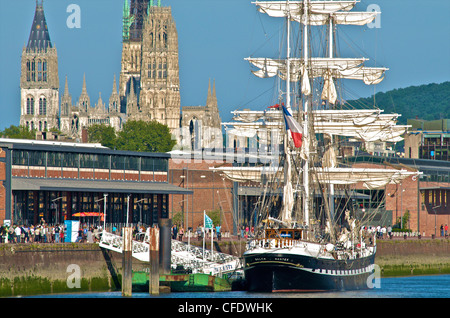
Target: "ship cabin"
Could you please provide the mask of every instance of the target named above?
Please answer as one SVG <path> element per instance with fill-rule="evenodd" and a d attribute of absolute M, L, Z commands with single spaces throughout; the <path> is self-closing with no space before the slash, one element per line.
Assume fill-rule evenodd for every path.
<path fill-rule="evenodd" d="M 275 229 L 270 228 L 265 230 L 265 237 L 266 239 L 275 238 L 283 238 L 287 239 L 300 240 L 302 237 L 302 229 L 285 228 Z"/>

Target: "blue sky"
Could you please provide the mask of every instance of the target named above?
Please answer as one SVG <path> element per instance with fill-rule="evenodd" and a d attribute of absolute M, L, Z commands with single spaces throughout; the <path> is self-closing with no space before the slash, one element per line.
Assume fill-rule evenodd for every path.
<path fill-rule="evenodd" d="M 179 50 L 181 106 L 205 105 L 209 79 L 215 79 L 220 113 L 223 121 L 231 120 L 230 111 L 237 109 L 262 109 L 274 102 L 274 80 L 256 78 L 251 74 L 249 64 L 243 59 L 249 55 L 275 57 L 281 25 L 279 19 L 271 18 L 257 12 L 250 0 L 162 0 L 163 6 L 171 6 L 178 32 Z M 354 81 L 348 81 L 348 99 L 370 96 L 374 93 L 408 86 L 442 82 L 450 80 L 450 18 L 450 0 L 362 0 L 354 10 L 365 11 L 370 4 L 376 4 L 382 12 L 380 28 L 356 27 L 344 27 L 339 38 L 339 47 L 349 54 L 345 57 L 370 57 L 369 66 L 384 66 L 390 68 L 384 81 L 374 87 Z M 101 91 L 103 101 L 108 100 L 111 93 L 114 73 L 118 80 L 120 71 L 123 0 L 44 0 L 44 9 L 52 43 L 58 50 L 60 97 L 63 93 L 65 76 L 68 76 L 69 89 L 75 104 L 81 92 L 83 74 L 86 74 L 87 88 L 92 104 L 96 102 Z M 18 125 L 20 117 L 20 62 L 22 49 L 28 39 L 35 10 L 35 0 L 0 0 L 0 131 L 11 125 Z M 81 8 L 81 28 L 69 28 L 65 22 L 71 13 L 65 11 L 72 2 Z M 353 46 L 358 44 L 358 48 L 346 49 L 346 45 Z"/>

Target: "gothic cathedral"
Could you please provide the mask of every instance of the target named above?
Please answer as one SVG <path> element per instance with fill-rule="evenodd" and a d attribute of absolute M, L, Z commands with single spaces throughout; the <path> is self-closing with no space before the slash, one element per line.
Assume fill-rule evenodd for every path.
<path fill-rule="evenodd" d="M 186 113 L 183 117 L 181 113 L 178 50 L 178 34 L 170 7 L 161 7 L 161 0 L 155 4 L 153 0 L 124 0 L 123 12 L 122 53 L 120 77 L 117 84 L 114 76 L 111 95 L 105 105 L 100 94 L 96 103 L 93 107 L 86 86 L 86 79 L 84 75 L 82 90 L 76 104 L 72 104 L 72 98 L 70 94 L 66 75 L 64 91 L 59 104 L 59 86 L 57 53 L 51 42 L 45 19 L 42 2 L 37 1 L 35 15 L 27 46 L 23 48 L 21 71 L 21 113 L 20 124 L 41 132 L 55 128 L 74 140 L 81 140 L 82 130 L 94 124 L 103 124 L 111 126 L 118 132 L 127 120 L 157 121 L 168 126 L 171 132 L 184 148 L 207 146 L 207 140 L 203 140 L 205 135 L 198 131 L 199 126 L 203 130 L 214 125 L 215 130 L 220 130 L 220 120 L 214 86 L 212 94 L 209 87 L 206 107 L 200 106 L 188 106 L 182 108 Z M 181 131 L 188 131 L 191 136 L 181 136 Z M 191 142 L 193 138 L 199 140 Z"/>

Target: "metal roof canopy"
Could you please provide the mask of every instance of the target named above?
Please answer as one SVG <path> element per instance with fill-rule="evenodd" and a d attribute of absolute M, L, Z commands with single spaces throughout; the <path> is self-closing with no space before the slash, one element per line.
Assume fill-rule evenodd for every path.
<path fill-rule="evenodd" d="M 125 181 L 91 180 L 67 179 L 48 179 L 34 178 L 12 177 L 12 190 L 15 191 L 25 190 L 32 191 L 57 191 L 80 192 L 92 192 L 115 193 L 128 193 L 151 194 L 193 194 L 193 191 L 178 187 L 169 183 L 161 182 L 142 182 Z"/>

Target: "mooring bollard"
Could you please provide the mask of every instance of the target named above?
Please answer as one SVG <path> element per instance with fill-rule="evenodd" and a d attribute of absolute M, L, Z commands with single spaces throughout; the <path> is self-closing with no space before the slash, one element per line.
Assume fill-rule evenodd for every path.
<path fill-rule="evenodd" d="M 150 263 L 149 284 L 149 293 L 153 295 L 159 295 L 159 238 L 160 234 L 159 232 L 159 228 L 155 227 L 150 229 L 149 234 L 150 234 L 149 241 L 149 253 Z"/>
<path fill-rule="evenodd" d="M 122 235 L 123 235 L 123 251 L 122 274 L 122 296 L 132 296 L 132 227 L 124 227 Z"/>

